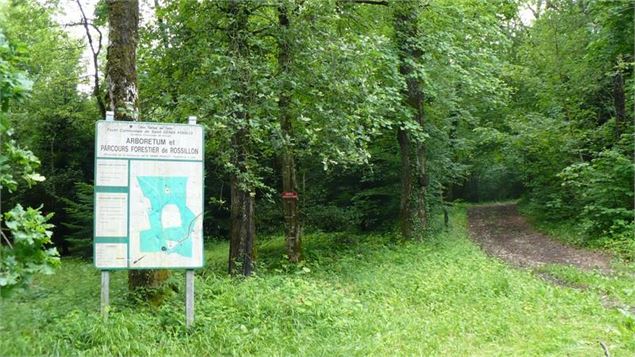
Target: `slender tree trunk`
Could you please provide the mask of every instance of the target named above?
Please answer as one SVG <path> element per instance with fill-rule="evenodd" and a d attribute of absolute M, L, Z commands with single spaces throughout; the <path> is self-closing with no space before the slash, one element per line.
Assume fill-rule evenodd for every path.
<path fill-rule="evenodd" d="M 233 174 L 231 180 L 230 250 L 229 255 L 228 269 L 230 274 L 241 274 L 247 276 L 252 274 L 254 266 L 255 223 L 254 216 L 255 194 L 247 182 L 241 181 L 249 171 L 247 161 L 250 153 L 249 146 L 249 114 L 247 110 L 249 97 L 248 89 L 246 83 L 248 74 L 243 63 L 249 54 L 246 40 L 248 35 L 247 25 L 249 16 L 248 5 L 238 0 L 230 0 L 227 10 L 231 21 L 228 30 L 230 54 L 236 61 L 232 75 L 232 79 L 237 86 L 236 102 L 240 104 L 234 113 L 236 125 L 231 141 L 233 153 L 232 162 L 238 173 Z"/>
<path fill-rule="evenodd" d="M 456 163 L 459 159 L 456 153 L 455 142 L 457 138 L 457 134 L 458 130 L 460 114 L 458 112 L 452 111 L 449 116 L 450 122 L 450 126 L 448 135 L 449 141 L 449 148 L 452 155 L 452 161 Z M 456 184 L 455 182 L 448 182 L 444 188 L 441 193 L 441 201 L 443 209 L 444 218 L 444 222 L 446 230 L 449 229 L 449 212 L 448 207 L 454 199 L 454 188 Z M 460 92 L 460 84 L 458 89 Z"/>
<path fill-rule="evenodd" d="M 278 60 L 279 74 L 282 78 L 279 96 L 278 106 L 279 110 L 279 118 L 284 144 L 282 156 L 282 192 L 297 192 L 296 166 L 295 165 L 293 141 L 293 128 L 290 111 L 290 92 L 291 90 L 288 77 L 292 60 L 291 46 L 289 38 L 290 21 L 288 15 L 288 9 L 283 5 L 278 6 L 278 18 L 280 27 L 280 31 L 278 39 Z M 298 262 L 301 258 L 301 231 L 298 206 L 298 200 L 297 196 L 283 197 L 282 201 L 285 224 L 285 233 L 288 259 L 292 262 Z"/>
<path fill-rule="evenodd" d="M 398 137 L 401 154 L 402 185 L 401 192 L 400 217 L 402 235 L 407 238 L 412 238 L 417 230 L 426 229 L 428 222 L 426 203 L 426 193 L 428 182 L 426 167 L 426 151 L 424 143 L 405 130 L 399 128 Z M 406 0 L 394 3 L 394 13 L 393 24 L 395 32 L 395 38 L 399 53 L 399 71 L 406 83 L 406 87 L 403 92 L 404 103 L 412 109 L 413 115 L 412 120 L 419 128 L 423 133 L 425 121 L 423 108 L 424 104 L 424 95 L 421 83 L 414 66 L 421 61 L 423 53 L 417 42 L 421 40 L 421 32 L 419 24 L 420 4 L 415 0 Z"/>
<path fill-rule="evenodd" d="M 254 246 L 255 236 L 254 205 L 255 197 L 252 193 L 242 189 L 237 177 L 232 177 L 231 186 L 231 211 L 230 248 L 230 252 L 228 269 L 230 274 L 234 275 L 239 274 L 247 276 L 252 274 L 254 266 Z"/>
<path fill-rule="evenodd" d="M 107 66 L 106 75 L 108 86 L 109 109 L 115 111 L 115 120 L 136 120 L 138 96 L 136 66 L 136 50 L 138 38 L 139 5 L 137 0 L 120 1 L 116 0 L 108 0 L 109 38 L 109 44 L 107 54 Z M 143 292 L 147 295 L 145 297 L 157 303 L 161 302 L 162 294 L 157 290 L 170 274 L 168 270 L 130 270 L 128 276 L 129 290 Z"/>
<path fill-rule="evenodd" d="M 613 96 L 615 111 L 615 134 L 616 140 L 619 140 L 624 128 L 626 114 L 625 113 L 625 103 L 624 82 L 624 78 L 621 70 L 618 69 L 617 73 L 613 76 Z"/>
<path fill-rule="evenodd" d="M 92 26 L 98 33 L 97 47 L 96 48 L 90 31 L 88 20 L 85 14 L 80 0 L 76 0 L 82 17 L 82 23 L 84 27 L 93 59 L 93 77 L 94 81 L 93 96 L 95 97 L 100 114 L 102 118 L 105 117 L 106 111 L 106 106 L 102 97 L 99 78 L 99 73 L 98 58 L 102 48 L 102 33 L 96 26 Z"/>
<path fill-rule="evenodd" d="M 400 209 L 400 224 L 401 234 L 405 237 L 411 237 L 413 229 L 412 226 L 412 215 L 410 207 L 411 205 L 413 188 L 410 157 L 411 147 L 409 136 L 406 131 L 402 129 L 398 129 L 397 135 L 400 149 L 401 173 L 401 186 Z"/>

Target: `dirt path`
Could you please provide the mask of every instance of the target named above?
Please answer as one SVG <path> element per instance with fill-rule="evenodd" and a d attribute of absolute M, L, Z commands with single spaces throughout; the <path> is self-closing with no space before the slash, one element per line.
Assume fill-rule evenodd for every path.
<path fill-rule="evenodd" d="M 517 266 L 534 268 L 546 264 L 565 264 L 572 265 L 584 270 L 599 269 L 606 272 L 610 271 L 610 257 L 600 253 L 575 248 L 556 241 L 534 230 L 518 212 L 515 204 L 498 204 L 494 205 L 475 206 L 468 209 L 469 235 L 487 252 Z"/>

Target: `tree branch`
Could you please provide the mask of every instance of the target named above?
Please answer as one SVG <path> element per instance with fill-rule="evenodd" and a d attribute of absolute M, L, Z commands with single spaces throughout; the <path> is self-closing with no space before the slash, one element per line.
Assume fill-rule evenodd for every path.
<path fill-rule="evenodd" d="M 11 242 L 7 236 L 6 236 L 1 227 L 0 228 L 0 235 L 6 242 L 10 249 L 13 249 Z"/>
<path fill-rule="evenodd" d="M 98 56 L 101 50 L 102 46 L 102 33 L 96 26 L 92 24 L 90 25 L 96 30 L 99 35 L 99 39 L 98 44 L 96 49 L 90 32 L 89 25 L 88 21 L 82 6 L 80 0 L 75 0 L 78 6 L 82 16 L 82 24 L 84 27 L 91 51 L 93 56 L 94 78 L 94 89 L 93 93 L 97 101 L 101 116 L 104 117 L 106 113 L 106 108 L 102 98 L 101 99 L 100 92 L 98 62 Z"/>

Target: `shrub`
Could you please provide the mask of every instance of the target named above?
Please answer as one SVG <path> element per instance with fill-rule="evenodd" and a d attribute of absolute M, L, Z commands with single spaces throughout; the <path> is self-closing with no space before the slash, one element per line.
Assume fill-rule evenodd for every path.
<path fill-rule="evenodd" d="M 615 150 L 605 150 L 590 162 L 574 164 L 567 167 L 557 175 L 562 179 L 562 185 L 564 189 L 574 193 L 573 199 L 569 204 L 577 213 L 579 219 L 585 223 L 585 230 L 591 239 L 597 239 L 603 237 L 633 237 L 633 202 L 634 194 L 633 190 L 634 168 L 632 160 L 627 156 Z"/>

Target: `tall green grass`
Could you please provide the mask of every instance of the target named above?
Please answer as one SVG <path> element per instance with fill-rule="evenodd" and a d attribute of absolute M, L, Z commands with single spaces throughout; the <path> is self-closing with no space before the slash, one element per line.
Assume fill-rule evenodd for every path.
<path fill-rule="evenodd" d="M 208 244 L 206 268 L 196 273 L 196 323 L 191 331 L 185 331 L 181 272 L 173 275 L 176 290 L 161 307 L 133 306 L 126 297 L 126 272 L 113 273 L 112 308 L 108 321 L 103 321 L 99 314 L 99 274 L 88 261 L 65 260 L 62 270 L 54 276 L 38 279 L 30 290 L 3 301 L 0 306 L 0 355 L 78 355 L 97 356 L 120 355 L 254 355 L 271 356 L 304 355 L 344 356 L 359 355 L 531 356 L 542 355 L 598 356 L 603 354 L 598 341 L 606 342 L 613 356 L 631 356 L 635 354 L 635 319 L 631 316 L 602 306 L 599 294 L 551 285 L 528 272 L 515 270 L 485 255 L 466 238 L 465 213 L 458 209 L 453 216 L 451 229 L 421 243 L 399 243 L 390 235 L 313 234 L 305 238 L 306 261 L 297 267 L 286 264 L 282 255 L 284 242 L 279 238 L 263 241 L 258 249 L 260 265 L 256 276 L 248 279 L 230 278 L 224 273 L 227 245 L 222 243 Z"/>

